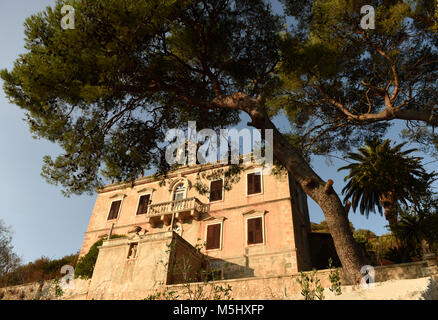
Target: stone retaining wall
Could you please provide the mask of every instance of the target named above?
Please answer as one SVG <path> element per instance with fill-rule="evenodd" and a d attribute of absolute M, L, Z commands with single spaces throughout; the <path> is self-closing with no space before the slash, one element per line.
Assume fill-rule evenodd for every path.
<path fill-rule="evenodd" d="M 296 273 L 294 274 L 271 277 L 255 277 L 240 279 L 225 280 L 209 282 L 204 291 L 205 293 L 204 297 L 213 297 L 213 286 L 231 286 L 231 297 L 234 299 L 289 299 L 296 296 L 300 293 L 301 289 L 296 280 L 300 274 Z M 430 276 L 434 279 L 438 280 L 438 267 L 425 261 L 417 262 L 375 267 L 375 282 L 380 282 L 397 279 L 415 279 Z M 36 299 L 55 299 L 53 282 L 47 280 L 42 287 L 40 283 L 34 283 L 18 286 L 4 288 L 0 288 L 0 297 L 4 291 L 3 299 Z M 118 292 L 113 294 L 119 299 L 145 299 L 150 295 L 155 294 L 160 290 L 175 291 L 174 296 L 178 295 L 178 299 L 186 299 L 188 290 L 184 284 L 172 285 L 164 286 L 154 290 L 143 290 L 139 291 L 127 290 L 124 292 Z M 75 290 L 65 290 L 62 299 L 72 300 L 79 299 L 95 299 L 100 298 L 89 295 L 89 290 L 90 280 L 75 279 Z M 316 275 L 320 280 L 323 287 L 330 287 L 329 274 L 329 270 L 318 270 Z M 205 284 L 199 283 L 192 283 L 192 289 Z M 21 292 L 25 292 L 23 298 Z M 108 292 L 108 296 L 111 296 L 111 292 Z"/>

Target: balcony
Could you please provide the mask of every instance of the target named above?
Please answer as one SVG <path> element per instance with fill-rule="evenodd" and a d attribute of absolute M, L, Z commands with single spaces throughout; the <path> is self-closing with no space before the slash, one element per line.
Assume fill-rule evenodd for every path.
<path fill-rule="evenodd" d="M 171 224 L 172 216 L 174 213 L 176 221 L 183 222 L 187 219 L 192 218 L 196 220 L 199 220 L 200 215 L 204 213 L 208 213 L 209 209 L 209 204 L 204 204 L 196 198 L 192 197 L 187 199 L 165 202 L 149 205 L 147 213 L 147 220 L 152 227 L 162 223 L 167 226 Z"/>

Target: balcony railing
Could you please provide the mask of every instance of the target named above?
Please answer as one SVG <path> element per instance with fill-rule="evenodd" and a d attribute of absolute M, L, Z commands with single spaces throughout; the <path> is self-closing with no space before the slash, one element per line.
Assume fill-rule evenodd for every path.
<path fill-rule="evenodd" d="M 204 204 L 196 198 L 194 197 L 180 200 L 165 202 L 149 205 L 147 213 L 148 220 L 153 226 L 161 220 L 165 225 L 168 225 L 171 219 L 173 214 L 175 214 L 175 219 L 182 221 L 190 216 L 197 220 L 201 214 L 208 213 L 209 209 L 209 204 Z"/>

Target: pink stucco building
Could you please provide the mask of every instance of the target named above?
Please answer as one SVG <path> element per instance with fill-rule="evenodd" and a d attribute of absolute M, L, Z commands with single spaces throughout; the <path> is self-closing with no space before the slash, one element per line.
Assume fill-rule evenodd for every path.
<path fill-rule="evenodd" d="M 283 275 L 311 269 L 312 265 L 310 246 L 310 224 L 306 196 L 298 185 L 286 171 L 276 175 L 263 175 L 261 168 L 249 165 L 238 175 L 239 181 L 233 184 L 231 190 L 225 191 L 224 180 L 220 175 L 210 181 L 203 176 L 221 168 L 211 165 L 181 167 L 171 172 L 164 182 L 152 176 L 138 178 L 134 184 L 111 184 L 99 190 L 98 195 L 81 250 L 81 256 L 87 253 L 90 246 L 102 237 L 107 238 L 109 233 L 123 235 L 137 234 L 144 243 L 172 230 L 192 246 L 202 243 L 202 252 L 208 261 L 209 268 L 215 270 L 221 278 L 229 279 L 234 278 Z M 119 258 L 111 258 L 111 265 L 118 264 L 122 265 L 129 260 L 130 264 L 141 263 L 135 261 L 136 256 L 146 257 L 152 249 L 131 244 L 139 238 L 128 237 L 124 242 L 118 242 Z M 206 194 L 200 194 L 194 186 L 201 181 L 208 189 Z M 105 263 L 99 256 L 96 268 L 102 271 Z"/>

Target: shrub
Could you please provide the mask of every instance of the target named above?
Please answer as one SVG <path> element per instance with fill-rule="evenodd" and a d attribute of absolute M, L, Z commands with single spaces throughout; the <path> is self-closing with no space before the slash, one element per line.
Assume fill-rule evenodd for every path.
<path fill-rule="evenodd" d="M 55 293 L 55 296 L 59 298 L 60 297 L 64 294 L 64 292 L 59 284 L 59 281 L 56 277 L 53 283 L 55 287 L 54 289 Z"/>
<path fill-rule="evenodd" d="M 55 278 L 60 272 L 61 267 L 64 265 L 72 265 L 76 256 L 77 255 L 70 255 L 64 257 L 60 259 L 51 260 L 44 256 L 36 260 L 25 265 L 20 266 L 13 271 L 4 275 L 0 279 L 0 287 L 19 285 L 27 283 L 35 282 L 43 280 L 50 280 Z"/>
<path fill-rule="evenodd" d="M 409 246 L 405 245 L 400 245 L 388 249 L 384 254 L 384 258 L 391 261 L 395 263 L 399 263 L 412 262 L 412 258 L 418 256 L 418 252 L 417 252 Z"/>
<path fill-rule="evenodd" d="M 99 251 L 98 247 L 103 244 L 104 239 L 100 239 L 93 244 L 86 255 L 80 258 L 76 266 L 75 271 L 75 278 L 87 279 L 91 278 L 93 273 Z M 121 235 L 113 235 L 109 238 L 113 239 L 116 238 L 122 238 L 127 236 Z"/>
<path fill-rule="evenodd" d="M 340 269 L 338 268 L 333 268 L 333 261 L 331 257 L 329 260 L 329 268 L 330 272 L 329 275 L 329 279 L 331 283 L 331 287 L 328 289 L 336 295 L 340 295 L 342 294 L 341 283 Z"/>
<path fill-rule="evenodd" d="M 323 290 L 325 289 L 321 286 L 320 281 L 317 276 L 317 272 L 315 268 L 311 273 L 307 274 L 303 272 L 300 273 L 300 277 L 295 280 L 300 284 L 301 290 L 301 294 L 304 296 L 305 300 L 324 300 Z"/>

